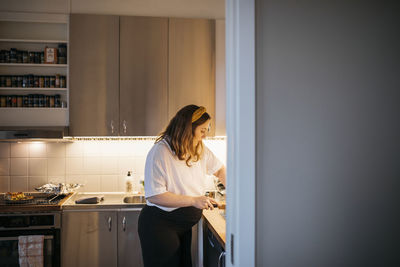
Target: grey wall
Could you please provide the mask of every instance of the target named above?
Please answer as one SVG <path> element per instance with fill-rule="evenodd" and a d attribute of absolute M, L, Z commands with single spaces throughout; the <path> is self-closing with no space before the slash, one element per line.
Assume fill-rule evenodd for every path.
<path fill-rule="evenodd" d="M 399 39 L 400 9 L 396 1 L 309 1 L 257 0 L 256 5 L 256 25 L 257 155 L 256 260 L 258 266 L 400 266 L 400 223 L 398 215 L 400 211 L 400 102 L 400 43 Z"/>

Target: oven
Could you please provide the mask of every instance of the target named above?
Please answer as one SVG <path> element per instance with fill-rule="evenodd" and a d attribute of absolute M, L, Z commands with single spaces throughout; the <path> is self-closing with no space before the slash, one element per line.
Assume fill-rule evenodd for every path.
<path fill-rule="evenodd" d="M 51 266 L 55 267 L 60 266 L 60 257 L 61 253 L 60 248 L 60 236 L 61 212 L 32 212 L 28 213 L 1 213 L 0 216 L 0 267 L 19 266 L 18 239 L 19 236 L 32 235 L 44 235 L 43 258 L 44 256 L 44 267 Z"/>

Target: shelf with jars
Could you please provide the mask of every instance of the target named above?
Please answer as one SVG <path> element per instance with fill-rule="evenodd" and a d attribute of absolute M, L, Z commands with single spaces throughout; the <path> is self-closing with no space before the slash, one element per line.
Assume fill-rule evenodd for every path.
<path fill-rule="evenodd" d="M 69 66 L 68 62 L 69 38 L 69 16 L 60 14 L 22 13 L 0 12 L 0 126 L 68 126 L 69 108 L 68 110 L 69 92 L 68 86 L 69 80 Z"/>

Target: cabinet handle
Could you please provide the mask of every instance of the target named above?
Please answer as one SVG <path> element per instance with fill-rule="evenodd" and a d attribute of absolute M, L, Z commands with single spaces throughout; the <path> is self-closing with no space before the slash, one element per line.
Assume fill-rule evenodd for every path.
<path fill-rule="evenodd" d="M 224 251 L 223 250 L 219 256 L 218 261 L 218 267 L 222 267 L 223 266 L 222 263 L 222 259 L 226 257 L 225 256 L 226 252 Z"/>
<path fill-rule="evenodd" d="M 126 120 L 123 120 L 123 131 L 125 135 L 127 131 L 127 125 Z"/>
<path fill-rule="evenodd" d="M 111 129 L 111 133 L 114 134 L 114 124 L 112 119 L 110 125 Z"/>
<path fill-rule="evenodd" d="M 124 215 L 122 222 L 123 231 L 127 230 L 126 229 L 126 218 Z"/>
<path fill-rule="evenodd" d="M 109 231 L 111 231 L 112 223 L 112 218 L 110 217 L 108 217 L 108 225 Z"/>
<path fill-rule="evenodd" d="M 211 240 L 209 236 L 207 236 L 209 242 L 212 247 L 214 248 L 215 246 Z"/>

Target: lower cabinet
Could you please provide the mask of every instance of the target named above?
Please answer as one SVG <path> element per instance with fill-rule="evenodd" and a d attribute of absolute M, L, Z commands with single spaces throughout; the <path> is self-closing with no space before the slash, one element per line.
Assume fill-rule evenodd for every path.
<path fill-rule="evenodd" d="M 61 262 L 63 267 L 74 266 L 74 267 L 83 266 L 115 267 L 130 266 L 143 266 L 140 243 L 137 230 L 138 220 L 140 209 L 117 210 L 113 211 L 81 210 L 72 210 L 64 211 L 62 217 L 61 244 Z"/>
<path fill-rule="evenodd" d="M 225 251 L 224 246 L 220 243 L 216 237 L 210 229 L 205 221 L 203 221 L 203 263 L 204 267 L 224 267 L 225 265 Z"/>

